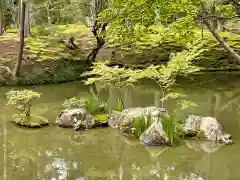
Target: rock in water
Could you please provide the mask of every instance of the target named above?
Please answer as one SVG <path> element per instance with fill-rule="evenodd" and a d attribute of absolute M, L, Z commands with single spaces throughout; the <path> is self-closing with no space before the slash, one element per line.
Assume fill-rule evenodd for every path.
<path fill-rule="evenodd" d="M 215 118 L 209 117 L 204 117 L 200 116 L 190 115 L 186 121 L 184 126 L 184 130 L 186 134 L 186 135 L 195 136 L 206 139 L 211 141 L 222 142 L 226 144 L 231 144 L 232 142 L 231 137 L 232 136 L 224 132 L 222 127 Z"/>
<path fill-rule="evenodd" d="M 109 126 L 113 128 L 117 128 L 121 131 L 123 132 L 130 133 L 132 132 L 132 128 L 133 120 L 136 118 L 143 116 L 150 116 L 152 121 L 152 122 L 159 117 L 167 115 L 167 113 L 166 109 L 152 106 L 150 107 L 146 107 L 144 108 L 140 107 L 125 109 L 122 112 L 118 113 L 113 113 L 109 118 L 108 122 Z"/>
<path fill-rule="evenodd" d="M 63 110 L 57 118 L 56 121 L 57 124 L 62 127 L 73 127 L 75 131 L 81 128 L 86 129 L 84 130 L 91 128 L 95 125 L 95 120 L 93 116 L 89 113 L 88 112 L 85 108 L 78 108 L 76 109 L 69 109 Z"/>
<path fill-rule="evenodd" d="M 162 145 L 167 144 L 169 140 L 168 139 L 164 130 L 163 129 L 161 122 L 153 122 L 142 134 L 139 139 L 144 145 L 153 146 L 158 146 Z"/>

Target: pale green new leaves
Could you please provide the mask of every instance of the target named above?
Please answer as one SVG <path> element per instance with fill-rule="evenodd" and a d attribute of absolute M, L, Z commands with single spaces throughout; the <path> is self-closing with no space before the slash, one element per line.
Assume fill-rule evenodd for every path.
<path fill-rule="evenodd" d="M 136 70 L 123 68 L 119 68 L 118 66 L 113 67 L 109 67 L 104 63 L 100 62 L 94 64 L 93 70 L 86 75 L 95 76 L 90 78 L 84 83 L 88 84 L 92 84 L 96 82 L 103 83 L 103 85 L 108 87 L 113 86 L 120 87 L 125 86 L 132 85 L 142 79 L 146 78 L 154 80 L 160 87 L 161 89 L 165 89 L 169 87 L 174 84 L 177 75 L 186 75 L 193 72 L 198 71 L 198 68 L 197 68 L 191 64 L 191 61 L 197 58 L 203 50 L 202 49 L 204 42 L 203 43 L 199 43 L 188 50 L 183 51 L 172 55 L 171 60 L 165 65 L 161 65 L 155 66 L 153 65 L 143 70 Z"/>
<path fill-rule="evenodd" d="M 20 91 L 10 91 L 6 93 L 6 98 L 8 99 L 7 106 L 14 106 L 21 112 L 19 113 L 23 112 L 27 113 L 30 112 L 31 104 L 34 99 L 36 99 L 40 98 L 40 93 L 32 91 L 33 90 L 22 90 Z"/>
<path fill-rule="evenodd" d="M 90 77 L 86 82 L 85 80 L 85 84 L 92 84 L 96 82 L 103 83 L 103 85 L 108 87 L 113 86 L 119 87 L 131 85 L 128 79 L 138 71 L 135 71 L 130 69 L 120 68 L 117 66 L 113 67 L 109 67 L 105 64 L 107 63 L 99 62 L 93 64 L 94 69 L 90 72 L 85 74 L 88 75 L 93 76 L 95 77 Z"/>
<path fill-rule="evenodd" d="M 142 36 L 148 31 L 150 26 L 156 24 L 166 24 L 173 23 L 173 30 L 170 26 L 168 29 L 176 34 L 186 32 L 185 34 L 188 34 L 188 38 L 191 34 L 189 32 L 193 30 L 193 25 L 195 25 L 195 19 L 197 15 L 198 10 L 201 4 L 201 0 L 170 0 L 172 1 L 166 0 L 111 0 L 109 6 L 106 10 L 101 13 L 101 18 L 106 20 L 106 21 L 110 22 L 110 27 L 108 32 L 113 36 L 114 35 L 118 37 L 120 42 L 127 38 L 134 38 L 138 39 Z M 180 21 L 175 21 L 174 17 L 180 13 Z"/>

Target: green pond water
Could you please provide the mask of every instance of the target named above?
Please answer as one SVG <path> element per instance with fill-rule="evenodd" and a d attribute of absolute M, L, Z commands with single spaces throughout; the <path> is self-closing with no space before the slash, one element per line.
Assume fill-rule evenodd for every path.
<path fill-rule="evenodd" d="M 216 117 L 220 122 L 226 132 L 230 133 L 233 137 L 234 144 L 224 146 L 210 142 L 193 140 L 184 141 L 177 147 L 145 147 L 136 140 L 131 140 L 120 134 L 113 129 L 107 128 L 99 128 L 94 130 L 73 132 L 71 129 L 67 129 L 56 127 L 54 123 L 57 116 L 62 109 L 61 105 L 65 99 L 78 95 L 85 96 L 90 91 L 90 87 L 83 86 L 82 82 L 72 82 L 63 84 L 25 87 L 42 93 L 41 99 L 34 104 L 33 113 L 46 117 L 51 121 L 50 126 L 39 129 L 29 129 L 18 127 L 9 122 L 9 118 L 15 111 L 5 107 L 5 93 L 11 89 L 21 89 L 24 87 L 0 88 L 0 113 L 1 117 L 0 126 L 0 142 L 2 146 L 0 149 L 0 179 L 3 180 L 155 180 L 160 179 L 169 180 L 236 180 L 240 179 L 240 88 L 239 75 L 209 75 L 199 77 L 194 80 L 188 80 L 182 79 L 176 89 L 187 95 L 182 99 L 194 102 L 197 106 L 192 106 L 182 110 L 176 100 L 170 100 L 166 101 L 165 106 L 169 111 L 175 111 L 180 119 L 184 119 L 190 114 Z M 154 85 L 144 81 L 141 85 L 136 86 L 134 90 L 123 89 L 119 92 L 113 88 L 109 90 L 102 90 L 96 85 L 99 94 L 112 104 L 121 93 L 125 107 L 160 105 L 158 100 L 161 94 L 157 90 Z"/>

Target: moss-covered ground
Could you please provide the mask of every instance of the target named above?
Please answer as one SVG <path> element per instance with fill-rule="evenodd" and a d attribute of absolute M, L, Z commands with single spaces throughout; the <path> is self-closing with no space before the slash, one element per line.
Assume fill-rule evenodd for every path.
<path fill-rule="evenodd" d="M 59 25 L 35 27 L 31 30 L 31 36 L 27 37 L 25 41 L 24 57 L 21 69 L 21 77 L 16 80 L 11 80 L 1 81 L 0 85 L 11 84 L 18 84 L 22 85 L 29 84 L 36 84 L 55 83 L 79 79 L 86 66 L 86 58 L 95 43 L 95 40 L 89 28 L 81 24 L 70 24 L 68 25 Z M 123 66 L 137 68 L 145 68 L 152 64 L 157 64 L 166 63 L 169 59 L 170 54 L 181 51 L 185 46 L 184 42 L 179 42 L 169 37 L 164 36 L 164 30 L 157 27 L 153 27 L 155 33 L 150 33 L 143 38 L 129 46 L 115 43 L 110 37 L 102 50 L 98 54 L 97 60 L 110 60 L 112 51 L 116 51 L 116 59 L 119 64 L 123 64 Z M 205 49 L 199 58 L 194 61 L 194 64 L 201 67 L 204 71 L 229 70 L 239 70 L 239 67 L 229 55 L 212 36 L 207 30 L 204 30 L 203 37 L 207 42 L 204 48 Z M 6 34 L 4 36 L 0 36 L 0 65 L 8 66 L 11 70 L 12 69 L 18 56 L 19 44 L 19 35 L 17 29 L 8 29 Z M 220 34 L 227 42 L 233 48 L 240 53 L 240 35 L 224 32 Z M 68 37 L 72 36 L 75 38 L 75 42 L 78 48 L 71 50 L 66 46 Z M 195 34 L 198 38 L 202 36 L 201 31 L 197 28 Z"/>

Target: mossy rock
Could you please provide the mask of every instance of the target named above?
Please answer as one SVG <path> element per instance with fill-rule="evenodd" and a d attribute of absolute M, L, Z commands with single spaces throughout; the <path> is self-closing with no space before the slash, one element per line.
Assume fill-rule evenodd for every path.
<path fill-rule="evenodd" d="M 108 125 L 108 115 L 106 114 L 97 114 L 95 115 L 94 116 L 95 120 L 95 124 L 94 127 L 107 127 Z"/>
<path fill-rule="evenodd" d="M 27 127 L 32 128 L 39 128 L 44 126 L 49 125 L 49 123 L 48 119 L 45 118 L 40 116 L 34 115 L 32 115 L 28 117 L 24 114 L 16 114 L 12 116 L 12 122 L 13 122 L 18 125 Z"/>
<path fill-rule="evenodd" d="M 96 122 L 106 122 L 108 119 L 108 115 L 106 114 L 97 114 L 95 115 L 94 115 Z"/>

